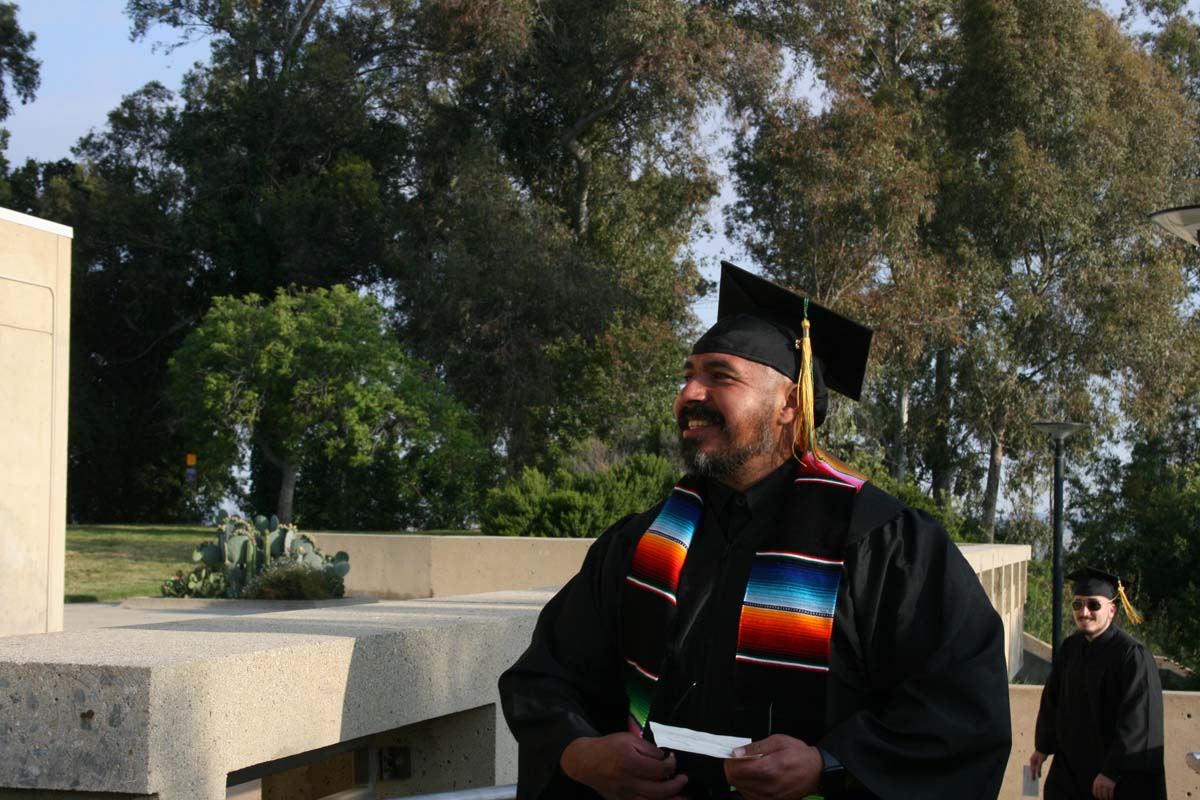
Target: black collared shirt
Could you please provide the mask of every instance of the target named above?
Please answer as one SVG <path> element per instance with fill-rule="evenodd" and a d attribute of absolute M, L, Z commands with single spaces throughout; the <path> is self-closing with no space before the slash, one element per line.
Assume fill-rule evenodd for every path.
<path fill-rule="evenodd" d="M 739 492 L 715 479 L 708 478 L 705 495 L 708 512 L 715 517 L 727 541 L 735 540 L 751 519 L 768 514 L 775 514 L 782 504 L 794 473 L 796 462 L 790 458 L 744 492 Z"/>

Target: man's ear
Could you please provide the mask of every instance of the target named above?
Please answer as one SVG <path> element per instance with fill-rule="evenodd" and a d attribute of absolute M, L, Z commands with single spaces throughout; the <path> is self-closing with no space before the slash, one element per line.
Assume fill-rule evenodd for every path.
<path fill-rule="evenodd" d="M 780 389 L 784 394 L 784 402 L 780 412 L 779 420 L 781 424 L 786 425 L 795 423 L 799 415 L 797 383 L 786 382 L 780 384 Z"/>

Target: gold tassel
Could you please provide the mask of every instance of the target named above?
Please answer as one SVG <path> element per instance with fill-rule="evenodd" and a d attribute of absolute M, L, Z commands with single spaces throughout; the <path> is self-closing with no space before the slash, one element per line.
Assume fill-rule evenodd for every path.
<path fill-rule="evenodd" d="M 1122 584 L 1118 579 L 1117 588 L 1124 612 L 1129 620 L 1135 625 L 1142 624 L 1144 620 L 1142 616 L 1133 608 L 1127 596 Z"/>
<path fill-rule="evenodd" d="M 837 471 L 854 476 L 864 481 L 868 480 L 867 476 L 819 448 L 815 438 L 815 390 L 813 374 L 813 361 L 810 337 L 810 324 L 807 318 L 807 307 L 808 299 L 806 296 L 804 307 L 805 316 L 802 322 L 802 338 L 796 340 L 794 345 L 801 353 L 801 365 L 796 387 L 798 415 L 792 446 L 793 457 L 803 464 L 805 455 L 811 453 L 816 461 L 832 467 Z"/>
<path fill-rule="evenodd" d="M 804 453 L 811 452 L 816 453 L 815 439 L 814 384 L 812 369 L 812 352 L 809 334 L 810 324 L 807 318 L 807 298 L 805 298 L 805 318 L 802 323 L 802 337 L 795 343 L 801 354 L 801 364 L 796 389 L 798 416 L 792 447 L 794 457 L 800 460 Z"/>

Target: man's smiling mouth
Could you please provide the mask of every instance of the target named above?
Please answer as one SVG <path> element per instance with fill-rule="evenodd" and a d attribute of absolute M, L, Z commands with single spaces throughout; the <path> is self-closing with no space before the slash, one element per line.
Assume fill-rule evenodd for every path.
<path fill-rule="evenodd" d="M 713 428 L 724 428 L 724 418 L 720 413 L 713 410 L 701 407 L 685 409 L 680 413 L 678 423 L 681 433 L 686 436 L 690 432 Z"/>

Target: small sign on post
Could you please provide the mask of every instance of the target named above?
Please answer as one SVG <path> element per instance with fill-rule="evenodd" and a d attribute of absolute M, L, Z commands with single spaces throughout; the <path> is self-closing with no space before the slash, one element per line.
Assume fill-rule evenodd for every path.
<path fill-rule="evenodd" d="M 186 468 L 185 471 L 185 480 L 189 483 L 193 483 L 197 481 L 197 471 L 196 467 L 197 461 L 197 455 L 194 453 L 187 453 L 185 457 Z"/>

